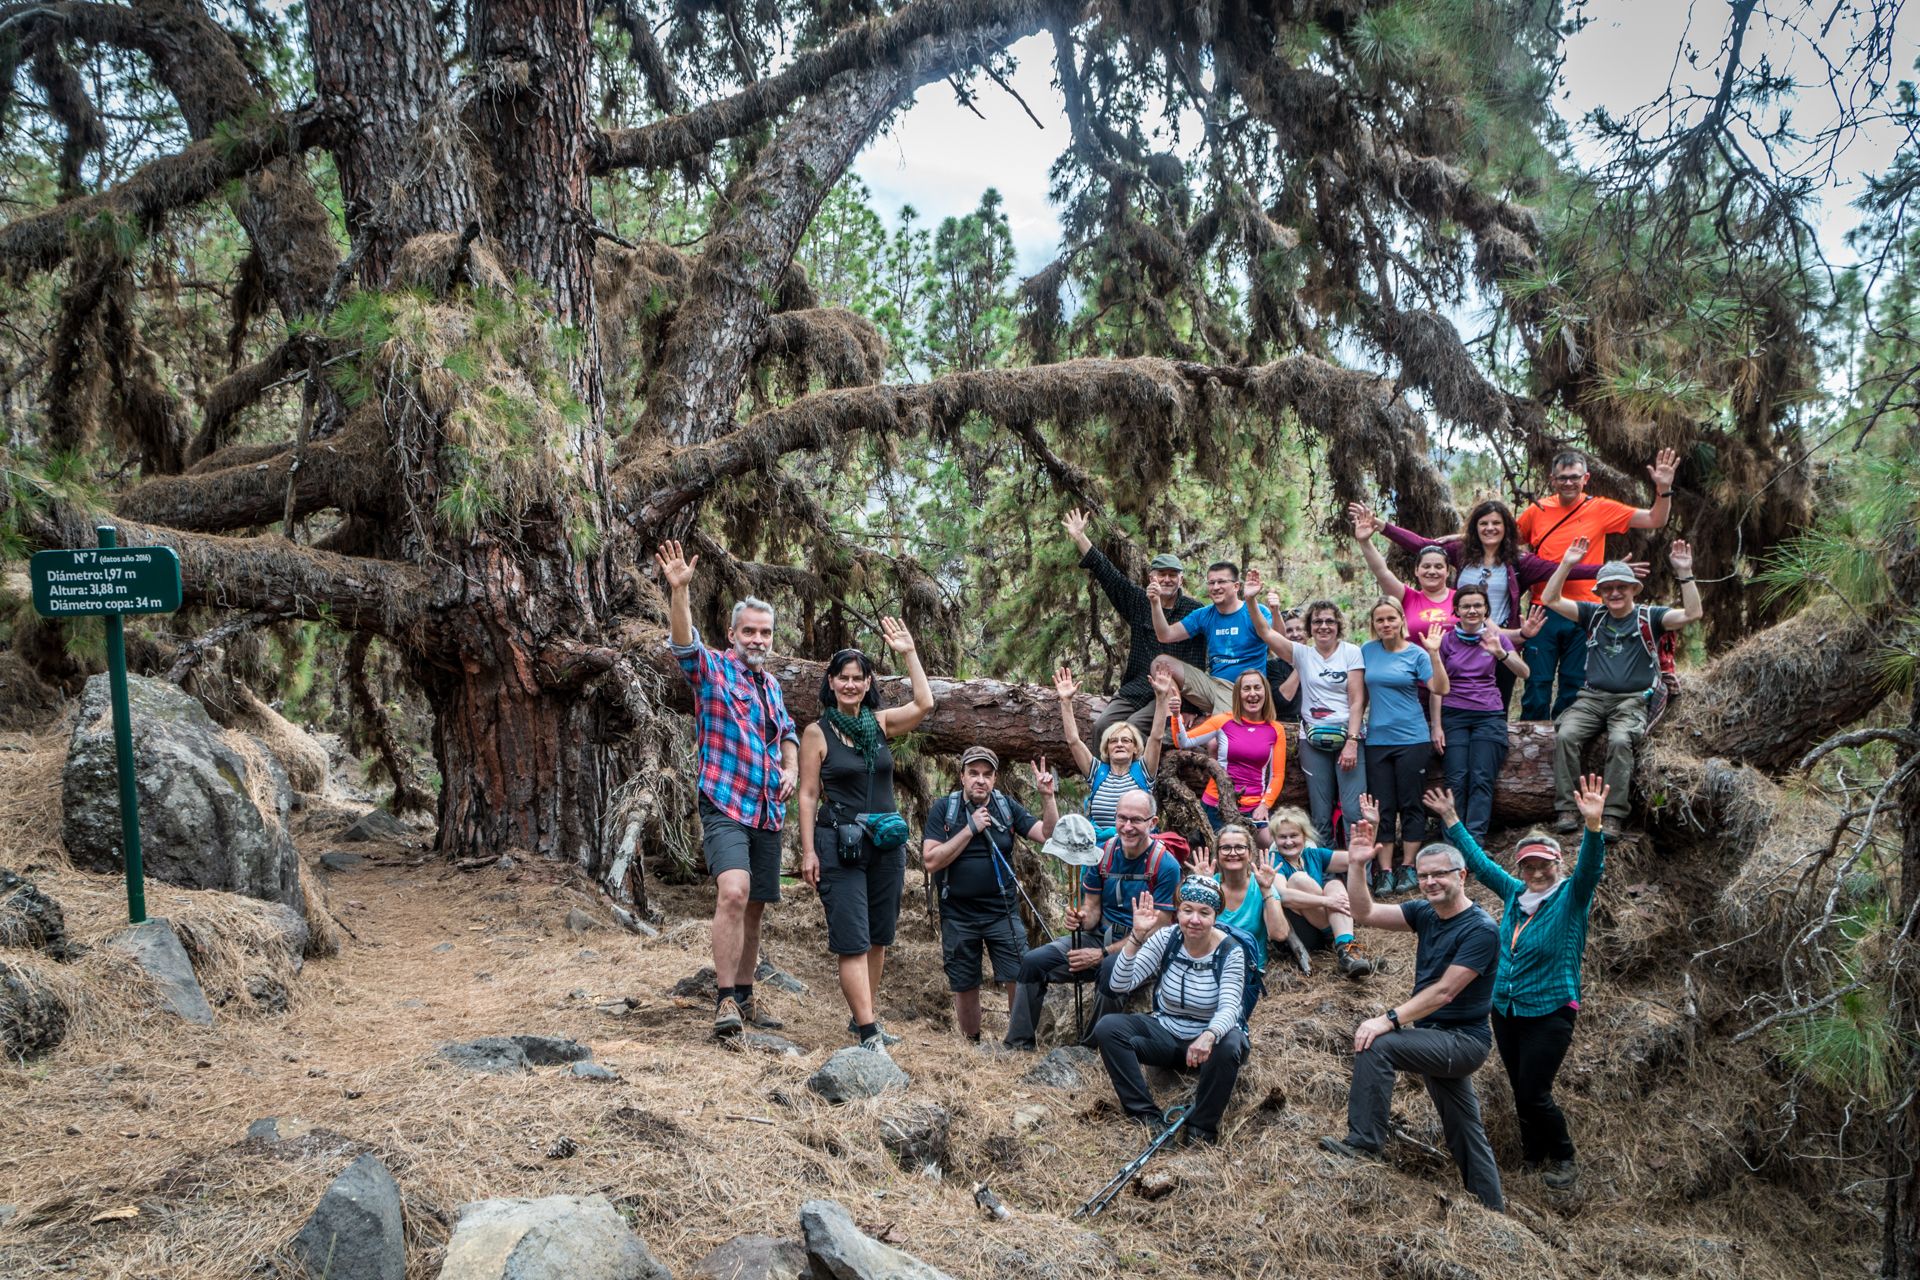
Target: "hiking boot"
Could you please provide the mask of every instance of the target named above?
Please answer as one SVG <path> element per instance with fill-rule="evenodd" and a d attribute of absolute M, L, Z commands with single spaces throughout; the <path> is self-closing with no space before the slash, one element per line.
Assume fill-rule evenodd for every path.
<path fill-rule="evenodd" d="M 1219 1142 L 1218 1133 L 1212 1130 L 1202 1129 L 1189 1126 L 1182 1129 L 1181 1138 L 1184 1145 L 1189 1147 L 1206 1146 L 1217 1146 Z"/>
<path fill-rule="evenodd" d="M 1354 978 L 1370 975 L 1375 971 L 1375 961 L 1371 958 L 1362 942 L 1357 940 L 1350 942 L 1336 945 L 1336 967 L 1343 976 Z"/>
<path fill-rule="evenodd" d="M 1603 836 L 1610 841 L 1620 840 L 1625 834 L 1624 824 L 1622 820 L 1613 818 L 1606 818 L 1603 822 L 1601 830 Z"/>
<path fill-rule="evenodd" d="M 763 1030 L 779 1030 L 785 1027 L 784 1021 L 767 1012 L 756 995 L 740 1006 L 743 1020 L 746 1025 Z"/>
<path fill-rule="evenodd" d="M 1380 1152 L 1350 1143 L 1342 1139 L 1327 1136 L 1320 1139 L 1318 1145 L 1323 1150 L 1350 1160 L 1380 1162 L 1383 1158 Z"/>
<path fill-rule="evenodd" d="M 734 997 L 728 996 L 721 999 L 716 1006 L 714 1022 L 714 1034 L 719 1037 L 726 1037 L 739 1034 L 743 1029 L 744 1021 L 741 1009 Z"/>
<path fill-rule="evenodd" d="M 1376 867 L 1370 874 L 1369 887 L 1373 895 L 1376 899 L 1390 896 L 1394 891 L 1394 877 L 1391 870 L 1381 870 Z"/>
<path fill-rule="evenodd" d="M 883 1035 L 875 1034 L 860 1041 L 858 1047 L 864 1050 L 875 1053 L 884 1058 L 891 1060 Z"/>
<path fill-rule="evenodd" d="M 1394 892 L 1403 894 L 1416 892 L 1418 888 L 1418 879 L 1416 870 L 1409 864 L 1400 868 L 1396 874 L 1394 886 Z"/>
<path fill-rule="evenodd" d="M 1554 831 L 1559 834 L 1571 834 L 1579 830 L 1582 821 L 1577 814 L 1562 813 L 1556 817 L 1553 827 Z"/>
<path fill-rule="evenodd" d="M 901 1043 L 901 1037 L 887 1032 L 882 1027 L 877 1036 L 888 1046 L 896 1045 Z M 847 1027 L 848 1033 L 857 1038 L 859 1034 L 859 1028 L 857 1022 L 850 1017 Z M 876 1026 L 879 1025 L 876 1019 Z"/>
<path fill-rule="evenodd" d="M 1577 1182 L 1577 1167 L 1574 1161 L 1570 1159 L 1548 1161 L 1543 1174 L 1543 1181 L 1550 1188 L 1557 1191 L 1571 1191 Z"/>

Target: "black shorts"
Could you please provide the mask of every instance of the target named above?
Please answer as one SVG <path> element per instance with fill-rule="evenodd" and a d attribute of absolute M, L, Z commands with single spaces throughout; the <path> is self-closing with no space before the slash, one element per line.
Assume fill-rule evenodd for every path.
<path fill-rule="evenodd" d="M 1331 930 L 1319 927 L 1288 908 L 1284 913 L 1290 933 L 1299 939 L 1308 952 L 1331 950 L 1334 944 L 1334 935 Z"/>
<path fill-rule="evenodd" d="M 782 855 L 782 835 L 781 830 L 749 827 L 723 813 L 702 793 L 698 803 L 702 829 L 702 851 L 709 875 L 716 878 L 723 872 L 736 870 L 749 872 L 750 878 L 749 902 L 778 903 L 780 899 L 780 875 Z"/>
<path fill-rule="evenodd" d="M 949 901 L 942 901 L 940 926 L 944 969 L 952 993 L 976 990 L 982 983 L 982 949 L 991 957 L 993 980 L 997 985 L 1016 982 L 1027 939 L 1013 905 L 995 903 L 957 907 Z"/>
<path fill-rule="evenodd" d="M 865 841 L 868 856 L 860 866 L 842 866 L 838 854 L 838 835 L 834 824 L 822 823 L 815 826 L 814 851 L 820 863 L 819 895 L 826 913 L 829 949 L 839 956 L 863 955 L 875 946 L 889 946 L 894 942 L 901 902 L 905 867 L 905 846 L 881 852 Z"/>

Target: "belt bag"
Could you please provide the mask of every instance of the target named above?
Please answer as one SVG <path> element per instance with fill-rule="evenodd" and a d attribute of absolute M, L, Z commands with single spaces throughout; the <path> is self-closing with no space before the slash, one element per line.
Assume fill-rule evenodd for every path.
<path fill-rule="evenodd" d="M 853 824 L 863 831 L 876 849 L 883 851 L 890 851 L 906 843 L 910 834 L 910 829 L 905 819 L 896 811 L 884 811 L 857 815 Z"/>
<path fill-rule="evenodd" d="M 1325 726 L 1317 726 L 1306 730 L 1306 739 L 1311 746 L 1321 751 L 1338 751 L 1343 749 L 1348 739 L 1348 735 L 1345 727 Z"/>
<path fill-rule="evenodd" d="M 858 821 L 833 824 L 836 840 L 836 854 L 839 864 L 844 867 L 858 867 L 864 864 L 867 852 L 866 848 L 865 831 Z"/>

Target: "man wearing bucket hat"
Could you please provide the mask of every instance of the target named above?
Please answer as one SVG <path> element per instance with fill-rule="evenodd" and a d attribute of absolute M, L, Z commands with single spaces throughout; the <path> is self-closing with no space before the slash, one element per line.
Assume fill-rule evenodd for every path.
<path fill-rule="evenodd" d="M 982 952 L 990 957 L 994 981 L 1006 988 L 1010 1002 L 1026 939 L 1017 912 L 1020 891 L 1012 860 L 1016 837 L 1042 842 L 1052 835 L 1059 821 L 1055 779 L 1043 759 L 1033 763 L 1034 778 L 1044 803 L 1039 818 L 996 787 L 998 755 L 986 746 L 972 745 L 961 752 L 961 788 L 934 805 L 924 831 L 922 861 L 939 894 L 939 915 L 944 967 L 954 1002 L 956 1023 L 968 1040 L 979 1041 L 981 1026 L 980 987 L 983 977 Z"/>
<path fill-rule="evenodd" d="M 1167 618 L 1179 621 L 1206 604 L 1181 592 L 1184 566 L 1179 557 L 1163 552 L 1150 559 L 1145 587 L 1129 579 L 1091 541 L 1086 532 L 1090 515 L 1079 509 L 1067 514 L 1062 523 L 1081 554 L 1080 566 L 1088 571 L 1129 629 L 1129 644 L 1119 687 L 1093 725 L 1093 741 L 1099 744 L 1112 724 L 1130 723 L 1144 740 L 1153 728 L 1155 693 L 1149 679 L 1150 665 L 1163 654 L 1174 665 L 1184 700 L 1203 715 L 1226 709 L 1216 694 L 1216 683 L 1207 674 L 1207 643 L 1204 636 L 1163 644 L 1155 634 L 1150 601 L 1158 599 Z"/>
<path fill-rule="evenodd" d="M 1629 791 L 1637 749 L 1649 726 L 1649 709 L 1659 678 L 1658 635 L 1678 630 L 1704 615 L 1689 545 L 1677 539 L 1671 544 L 1669 559 L 1682 592 L 1683 608 L 1637 605 L 1641 583 L 1624 561 L 1608 561 L 1594 579 L 1601 604 L 1566 599 L 1563 593 L 1570 570 L 1588 551 L 1584 537 L 1568 545 L 1553 576 L 1545 584 L 1543 603 L 1560 616 L 1578 625 L 1586 638 L 1586 680 L 1577 697 L 1555 720 L 1555 829 L 1565 835 L 1580 827 L 1574 795 L 1584 749 L 1603 732 L 1608 740 L 1604 774 L 1609 793 L 1604 827 L 1605 835 L 1618 837 L 1629 810 Z"/>
<path fill-rule="evenodd" d="M 1123 998 L 1110 985 L 1119 950 L 1134 927 L 1134 901 L 1142 891 L 1149 894 L 1164 924 L 1172 922 L 1181 869 L 1177 858 L 1152 833 L 1156 807 L 1152 793 L 1136 790 L 1124 794 L 1115 806 L 1116 836 L 1106 844 L 1098 861 L 1083 868 L 1081 875 L 1082 902 L 1065 913 L 1070 933 L 1023 954 L 1005 1044 L 1014 1049 L 1035 1050 L 1038 1020 L 1051 982 L 1095 983 L 1089 1029 L 1107 1012 L 1119 1010 Z"/>

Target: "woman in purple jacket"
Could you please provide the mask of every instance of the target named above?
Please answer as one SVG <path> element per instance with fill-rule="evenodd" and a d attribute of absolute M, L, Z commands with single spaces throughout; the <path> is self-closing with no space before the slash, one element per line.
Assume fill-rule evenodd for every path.
<path fill-rule="evenodd" d="M 1522 551 L 1511 509 L 1498 499 L 1487 499 L 1474 506 L 1466 518 L 1463 533 L 1435 539 L 1392 524 L 1382 525 L 1382 532 L 1396 545 L 1415 551 L 1433 544 L 1443 548 L 1457 573 L 1455 588 L 1476 585 L 1486 588 L 1488 600 L 1487 623 L 1513 636 L 1526 619 L 1522 590 L 1547 581 L 1557 566 L 1556 562 Z M 1504 664 L 1494 672 L 1502 707 L 1510 705 L 1515 676 Z M 1598 562 L 1577 564 L 1568 576 L 1577 579 L 1593 579 L 1601 566 Z"/>

